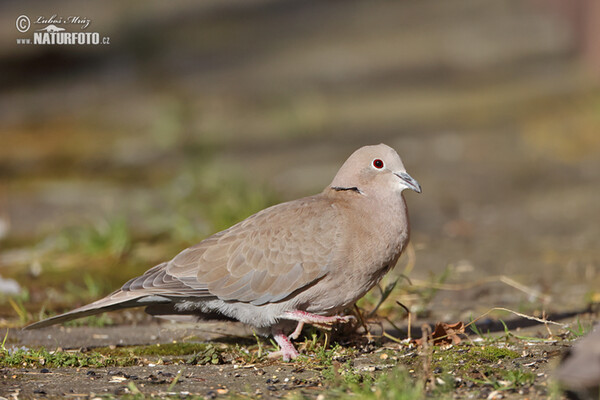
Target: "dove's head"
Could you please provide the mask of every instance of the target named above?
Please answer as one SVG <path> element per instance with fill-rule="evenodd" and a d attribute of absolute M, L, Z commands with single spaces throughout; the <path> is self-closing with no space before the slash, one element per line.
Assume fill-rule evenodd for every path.
<path fill-rule="evenodd" d="M 421 194 L 421 188 L 418 182 L 408 174 L 397 152 L 392 148 L 384 144 L 365 146 L 358 149 L 348 158 L 337 173 L 330 186 L 336 189 L 347 189 L 356 188 L 361 192 L 368 195 L 372 190 L 388 190 L 400 193 L 407 188 Z"/>

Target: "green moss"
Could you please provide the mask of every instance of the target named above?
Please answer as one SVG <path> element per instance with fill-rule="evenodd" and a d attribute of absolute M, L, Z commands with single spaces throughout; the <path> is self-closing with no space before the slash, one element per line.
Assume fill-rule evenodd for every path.
<path fill-rule="evenodd" d="M 183 361 L 182 356 L 193 356 L 186 361 L 192 365 L 219 364 L 223 362 L 222 351 L 211 344 L 197 343 L 170 343 L 145 346 L 109 347 L 98 348 L 91 352 L 85 353 L 79 352 L 49 351 L 44 348 L 34 349 L 8 349 L 4 347 L 0 348 L 0 367 L 46 367 L 50 368 L 63 367 L 92 367 L 97 368 L 101 367 L 116 366 L 122 367 L 136 365 L 143 361 L 147 357 L 163 357 L 168 356 L 176 358 L 180 357 L 179 361 Z"/>
<path fill-rule="evenodd" d="M 474 357 L 478 357 L 489 362 L 495 362 L 502 359 L 513 359 L 519 357 L 519 353 L 515 351 L 502 347 L 488 346 L 482 347 L 474 347 L 471 349 L 471 353 Z"/>
<path fill-rule="evenodd" d="M 513 359 L 519 357 L 518 353 L 512 350 L 503 347 L 489 346 L 456 346 L 446 350 L 436 348 L 433 355 L 432 365 L 433 369 L 438 368 L 443 371 L 457 370 L 464 371 L 475 369 L 484 369 L 488 366 L 496 363 L 500 360 L 509 359 Z"/>
<path fill-rule="evenodd" d="M 20 349 L 12 350 L 4 349 L 0 350 L 0 367 L 6 368 L 11 367 L 31 367 L 35 368 L 44 367 L 50 368 L 69 367 L 93 367 L 95 368 L 113 366 L 117 366 L 121 367 L 126 366 L 136 365 L 139 360 L 133 357 L 122 358 L 112 357 L 108 357 L 97 352 L 86 353 L 57 351 L 51 352 L 43 348 L 38 349 Z"/>

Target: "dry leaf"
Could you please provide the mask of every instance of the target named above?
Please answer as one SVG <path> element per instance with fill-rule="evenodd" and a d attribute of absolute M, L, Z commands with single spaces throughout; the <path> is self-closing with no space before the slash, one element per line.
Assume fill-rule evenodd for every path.
<path fill-rule="evenodd" d="M 430 338 L 426 338 L 414 339 L 413 343 L 419 346 L 423 345 L 424 340 L 430 339 L 434 345 L 439 345 L 458 344 L 463 340 L 457 335 L 464 334 L 464 323 L 460 321 L 453 324 L 449 324 L 441 322 L 436 323 L 435 328 Z"/>

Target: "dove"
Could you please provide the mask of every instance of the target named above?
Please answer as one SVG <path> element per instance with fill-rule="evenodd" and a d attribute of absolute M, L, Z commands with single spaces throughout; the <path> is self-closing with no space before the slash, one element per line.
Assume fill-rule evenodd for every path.
<path fill-rule="evenodd" d="M 589 399 L 598 399 L 600 395 L 600 323 L 597 323 L 591 332 L 583 338 L 578 341 L 566 354 L 561 361 L 554 374 L 556 379 L 563 388 L 569 392 L 568 398 Z"/>
<path fill-rule="evenodd" d="M 108 311 L 141 306 L 151 315 L 176 320 L 228 320 L 239 321 L 252 327 L 261 335 L 272 335 L 281 350 L 270 354 L 289 362 L 299 355 L 291 340 L 298 338 L 305 323 L 326 329 L 335 323 L 348 322 L 354 317 L 340 314 L 369 291 L 394 267 L 409 240 L 409 220 L 405 201 L 402 193 L 406 188 L 421 194 L 420 184 L 409 175 L 395 150 L 384 144 L 360 147 L 343 164 L 331 182 L 321 193 L 269 207 L 179 253 L 169 261 L 156 265 L 141 276 L 129 280 L 121 288 L 104 298 L 66 313 L 31 324 L 24 329 L 38 328 Z"/>

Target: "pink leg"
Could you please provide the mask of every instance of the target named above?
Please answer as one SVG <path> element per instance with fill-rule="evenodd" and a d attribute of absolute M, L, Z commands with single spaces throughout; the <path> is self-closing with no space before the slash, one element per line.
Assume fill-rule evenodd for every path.
<path fill-rule="evenodd" d="M 297 358 L 299 354 L 292 343 L 282 330 L 278 329 L 273 332 L 273 336 L 280 348 L 280 351 L 270 353 L 268 358 L 275 358 L 281 356 L 286 362 Z"/>
<path fill-rule="evenodd" d="M 293 339 L 294 340 L 298 338 L 301 333 L 302 330 L 305 323 L 303 321 L 299 321 L 296 328 L 293 333 L 289 335 L 289 339 Z"/>
<path fill-rule="evenodd" d="M 354 319 L 354 316 L 323 316 L 309 313 L 304 311 L 297 310 L 295 311 L 289 311 L 284 314 L 284 318 L 297 321 L 304 324 L 305 323 L 315 325 L 322 327 L 324 326 L 327 327 L 335 323 L 339 322 L 346 323 Z M 295 330 L 294 334 L 297 332 Z"/>

